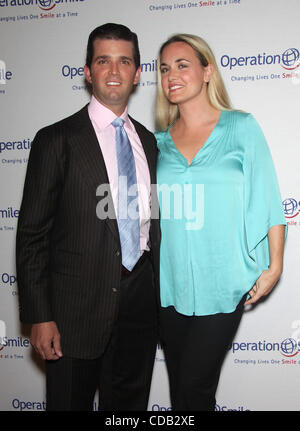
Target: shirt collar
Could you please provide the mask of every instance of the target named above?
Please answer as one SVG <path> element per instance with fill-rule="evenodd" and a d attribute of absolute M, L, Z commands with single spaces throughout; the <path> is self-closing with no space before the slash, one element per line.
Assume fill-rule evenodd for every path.
<path fill-rule="evenodd" d="M 100 131 L 103 131 L 107 127 L 111 125 L 112 121 L 118 117 L 109 109 L 102 104 L 96 99 L 94 95 L 92 95 L 90 103 L 89 102 L 88 110 L 90 117 Z M 125 126 L 131 128 L 130 119 L 129 121 L 127 106 L 124 111 L 120 117 L 125 121 Z"/>

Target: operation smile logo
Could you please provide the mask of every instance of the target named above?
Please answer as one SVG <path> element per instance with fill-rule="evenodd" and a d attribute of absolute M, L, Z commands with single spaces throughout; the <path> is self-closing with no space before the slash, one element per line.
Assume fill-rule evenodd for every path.
<path fill-rule="evenodd" d="M 20 348 L 22 352 L 30 347 L 30 340 L 22 336 L 12 337 L 8 337 L 6 333 L 6 325 L 4 321 L 0 320 L 0 359 L 22 359 L 25 357 L 20 352 Z"/>
<path fill-rule="evenodd" d="M 0 163 L 7 167 L 10 166 L 17 166 L 23 164 L 27 164 L 28 160 L 28 154 L 32 144 L 31 140 L 28 138 L 17 140 L 0 140 Z M 0 209 L 0 216 L 4 216 Z"/>
<path fill-rule="evenodd" d="M 5 94 L 5 88 L 1 86 L 7 84 L 7 82 L 11 80 L 13 76 L 12 72 L 8 70 L 7 70 L 5 61 L 4 61 L 0 59 L 0 94 Z"/>
<path fill-rule="evenodd" d="M 300 65 L 299 56 L 300 58 L 299 50 L 295 48 L 289 48 L 291 49 L 287 49 L 282 55 L 282 67 L 288 70 L 293 70 L 299 67 Z"/>
<path fill-rule="evenodd" d="M 57 4 L 68 3 L 82 2 L 86 0 L 37 0 L 39 8 L 45 11 L 49 11 L 53 9 Z"/>
<path fill-rule="evenodd" d="M 28 348 L 31 346 L 28 338 L 25 338 L 21 336 L 9 338 L 6 336 L 2 337 L 0 337 L 0 350 L 2 350 L 6 347 L 13 348 Z"/>
<path fill-rule="evenodd" d="M 221 58 L 221 66 L 225 68 L 229 67 L 230 71 L 231 70 L 236 67 L 250 66 L 265 65 L 269 65 L 280 64 L 284 69 L 289 70 L 293 70 L 299 67 L 300 63 L 300 54 L 298 49 L 294 48 L 289 48 L 280 55 L 279 54 L 273 55 L 268 55 L 265 53 L 254 56 L 247 56 L 245 57 L 241 56 L 237 58 L 235 57 L 231 57 L 227 55 L 223 55 Z"/>
<path fill-rule="evenodd" d="M 281 362 L 279 360 L 273 359 L 271 361 L 267 360 L 263 360 L 259 359 L 257 364 L 270 364 L 268 363 L 277 364 L 300 364 L 300 361 L 296 361 L 291 359 L 298 355 L 300 351 L 300 342 L 293 338 L 289 337 L 280 342 L 267 342 L 266 340 L 255 342 L 233 342 L 229 349 L 234 354 L 242 352 L 279 352 L 283 357 L 288 358 L 288 360 L 282 359 Z M 236 359 L 234 363 L 256 363 L 256 360 L 240 360 Z"/>
<path fill-rule="evenodd" d="M 61 67 L 61 74 L 63 78 L 69 79 L 73 81 L 72 86 L 72 90 L 86 90 L 87 86 L 85 85 L 84 74 L 84 70 L 83 66 L 77 66 L 66 64 Z M 153 58 L 147 62 L 141 63 L 141 71 L 142 73 L 141 78 L 138 84 L 136 84 L 140 87 L 149 87 L 157 85 L 156 77 L 157 67 L 157 58 Z M 149 75 L 153 76 L 155 80 L 148 78 Z M 81 82 L 79 84 L 78 81 L 80 78 Z"/>
<path fill-rule="evenodd" d="M 256 75 L 256 79 L 266 79 L 295 78 L 300 79 L 300 74 L 296 70 L 300 65 L 300 54 L 299 49 L 293 47 L 285 50 L 280 54 L 268 54 L 264 52 L 254 55 L 236 57 L 232 57 L 226 54 L 221 57 L 220 62 L 221 66 L 225 69 L 229 69 L 230 71 L 234 71 L 240 70 L 245 67 L 264 66 L 264 67 L 278 65 L 284 70 L 280 76 L 277 72 L 270 75 Z M 238 77 L 232 76 L 230 80 L 235 81 L 241 80 L 246 77 Z M 247 76 L 248 80 L 255 80 L 254 76 Z"/>
<path fill-rule="evenodd" d="M 7 290 L 14 296 L 16 296 L 18 295 L 17 286 L 17 280 L 16 275 L 5 272 L 1 274 L 0 275 L 0 289 Z M 0 326 L 0 339 L 1 337 L 1 324 Z"/>
<path fill-rule="evenodd" d="M 286 338 L 280 342 L 271 342 L 266 340 L 253 342 L 233 342 L 229 349 L 234 356 L 234 363 L 242 365 L 286 365 L 300 365 L 300 361 L 298 355 L 300 351 L 300 320 L 296 320 L 292 322 L 291 327 L 293 330 L 290 337 Z M 256 357 L 250 358 L 244 355 L 250 353 L 256 352 Z M 271 357 L 268 354 L 280 353 L 281 357 Z M 265 354 L 263 358 L 257 356 L 262 353 Z M 243 357 L 237 357 L 242 353 Z"/>
<path fill-rule="evenodd" d="M 293 357 L 297 355 L 299 353 L 300 349 L 300 340 L 298 343 L 295 339 L 291 338 L 286 338 L 281 344 L 281 354 L 286 357 Z"/>
<path fill-rule="evenodd" d="M 287 198 L 282 202 L 283 204 L 283 208 L 286 220 L 287 218 L 287 223 L 289 226 L 293 226 L 300 225 L 300 221 L 297 221 L 295 218 L 299 215 L 300 211 L 300 201 L 298 201 L 294 198 Z"/>
<path fill-rule="evenodd" d="M 0 0 L 0 9 L 7 7 L 11 8 L 15 7 L 19 9 L 16 15 L 2 16 L 0 18 L 0 22 L 7 22 L 24 21 L 30 22 L 41 19 L 52 19 L 75 18 L 79 16 L 79 11 L 70 11 L 70 5 L 71 6 L 76 6 L 87 1 L 85 0 Z M 29 6 L 30 7 L 37 7 L 40 11 L 39 15 L 31 10 L 30 9 L 30 13 L 27 15 L 19 13 L 21 9 L 24 12 L 24 8 Z M 56 6 L 66 6 L 69 10 L 62 11 L 59 7 L 57 10 Z M 10 14 L 13 10 L 15 9 L 11 9 Z"/>
<path fill-rule="evenodd" d="M 41 10 L 48 11 L 52 10 L 56 5 L 61 4 L 71 4 L 83 2 L 86 0 L 0 0 L 0 7 L 17 6 L 38 6 Z"/>
<path fill-rule="evenodd" d="M 287 198 L 289 199 L 285 199 L 283 202 L 284 213 L 286 218 L 292 218 L 296 217 L 299 213 L 299 208 L 300 202 L 297 201 L 293 198 Z"/>
<path fill-rule="evenodd" d="M 54 0 L 40 0 L 38 1 L 40 9 L 47 11 L 49 11 L 53 9 L 56 5 L 56 4 Z"/>
<path fill-rule="evenodd" d="M 4 321 L 0 320 L 0 350 L 1 352 L 4 348 L 3 342 L 6 336 L 6 325 Z"/>

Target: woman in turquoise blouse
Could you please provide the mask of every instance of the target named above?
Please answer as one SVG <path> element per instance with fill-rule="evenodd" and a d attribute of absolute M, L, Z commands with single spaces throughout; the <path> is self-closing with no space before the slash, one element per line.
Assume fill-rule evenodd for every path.
<path fill-rule="evenodd" d="M 204 40 L 196 36 L 183 34 L 171 37 L 161 48 L 159 58 L 156 137 L 159 150 L 157 181 L 161 215 L 161 317 L 162 339 L 169 375 L 172 410 L 215 410 L 215 397 L 221 366 L 226 352 L 240 322 L 245 304 L 252 304 L 270 292 L 277 282 L 282 272 L 285 229 L 285 220 L 276 175 L 268 146 L 260 127 L 252 115 L 232 109 L 212 52 Z"/>

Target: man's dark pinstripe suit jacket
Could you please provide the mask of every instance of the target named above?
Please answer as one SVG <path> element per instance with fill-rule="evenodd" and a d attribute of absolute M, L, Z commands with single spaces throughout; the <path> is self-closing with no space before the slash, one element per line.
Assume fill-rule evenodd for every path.
<path fill-rule="evenodd" d="M 18 223 L 16 247 L 17 267 L 20 307 L 20 320 L 25 323 L 36 323 L 55 320 L 61 335 L 62 350 L 64 355 L 81 358 L 95 358 L 101 355 L 109 339 L 118 310 L 121 264 L 121 251 L 117 220 L 113 219 L 99 219 L 96 214 L 96 207 L 101 197 L 96 197 L 96 190 L 98 186 L 109 182 L 105 164 L 86 106 L 77 113 L 39 131 L 34 139 L 30 153 Z M 152 185 L 156 183 L 156 170 L 157 150 L 155 138 L 143 125 L 131 119 L 142 142 L 148 163 Z M 160 231 L 158 218 L 151 220 L 150 235 L 151 251 L 155 272 L 153 288 L 158 289 L 159 255 Z M 157 196 L 152 194 L 152 207 L 157 207 Z"/>

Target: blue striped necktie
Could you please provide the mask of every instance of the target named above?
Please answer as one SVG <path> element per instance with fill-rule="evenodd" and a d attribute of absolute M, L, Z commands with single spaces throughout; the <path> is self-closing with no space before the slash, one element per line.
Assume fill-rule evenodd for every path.
<path fill-rule="evenodd" d="M 116 152 L 118 164 L 118 224 L 122 253 L 122 265 L 131 271 L 140 257 L 140 226 L 139 219 L 138 196 L 136 171 L 134 158 L 132 148 L 128 137 L 124 127 L 124 120 L 120 118 L 116 118 L 112 123 L 116 130 Z"/>

